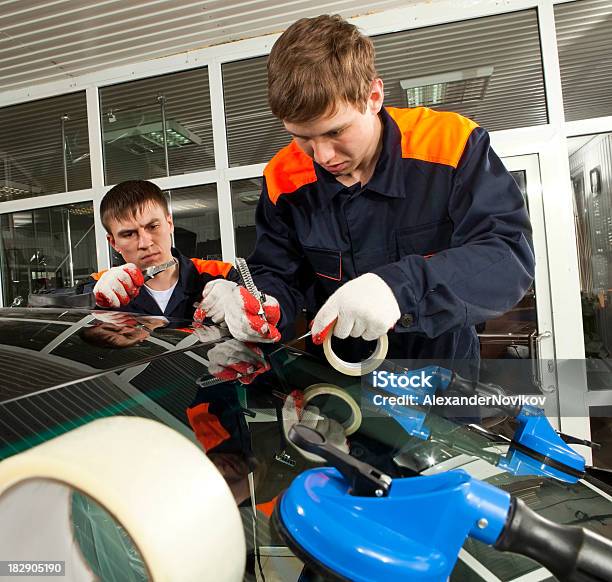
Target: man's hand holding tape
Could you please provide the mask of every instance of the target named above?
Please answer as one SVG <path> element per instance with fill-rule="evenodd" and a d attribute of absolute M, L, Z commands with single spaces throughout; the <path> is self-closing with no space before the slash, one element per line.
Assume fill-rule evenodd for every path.
<path fill-rule="evenodd" d="M 333 335 L 341 339 L 349 337 L 362 338 L 367 341 L 373 341 L 386 334 L 396 323 L 401 315 L 398 303 L 391 289 L 378 275 L 367 273 L 346 283 L 332 294 L 317 314 L 312 325 L 312 335 L 314 344 L 322 344 L 333 326 Z M 226 280 L 216 280 L 207 284 L 203 292 L 202 301 L 195 315 L 196 320 L 210 317 L 215 324 L 225 321 L 233 337 L 242 341 L 268 343 L 279 341 L 280 333 L 276 327 L 280 319 L 280 307 L 278 301 L 268 294 L 264 305 L 265 321 L 258 313 L 260 304 L 258 300 L 243 287 Z"/>
<path fill-rule="evenodd" d="M 396 323 L 401 315 L 398 303 L 390 287 L 377 274 L 367 273 L 347 282 L 331 295 L 316 315 L 312 325 L 312 338 L 314 344 L 322 344 L 332 328 L 334 336 L 343 339 L 348 337 L 361 338 L 367 341 L 373 341 L 386 334 Z"/>

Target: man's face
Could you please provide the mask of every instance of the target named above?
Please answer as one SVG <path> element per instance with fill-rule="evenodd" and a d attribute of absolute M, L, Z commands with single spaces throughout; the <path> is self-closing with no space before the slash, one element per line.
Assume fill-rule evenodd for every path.
<path fill-rule="evenodd" d="M 380 123 L 378 115 L 383 103 L 383 85 L 379 78 L 372 83 L 372 89 L 364 113 L 354 106 L 344 103 L 339 104 L 336 112 L 332 115 L 324 115 L 311 121 L 299 123 L 283 122 L 286 129 L 294 138 L 298 146 L 312 159 L 332 174 L 338 177 L 351 175 L 355 170 L 368 164 L 377 151 L 380 134 Z"/>
<path fill-rule="evenodd" d="M 141 269 L 160 264 L 171 260 L 171 234 L 173 230 L 172 216 L 166 215 L 162 207 L 155 203 L 149 203 L 132 218 L 126 218 L 119 220 L 110 220 L 109 225 L 111 232 L 107 237 L 112 247 L 119 252 L 127 263 L 133 263 Z"/>

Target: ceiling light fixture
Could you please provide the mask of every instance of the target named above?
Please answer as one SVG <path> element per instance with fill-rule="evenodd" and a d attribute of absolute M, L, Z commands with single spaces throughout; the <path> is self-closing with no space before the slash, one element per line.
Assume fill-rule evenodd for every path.
<path fill-rule="evenodd" d="M 240 202 L 246 205 L 255 205 L 259 202 L 260 196 L 260 192 L 256 191 L 250 191 L 246 192 L 239 193 L 239 198 Z"/>
<path fill-rule="evenodd" d="M 112 117 L 116 120 L 112 122 L 109 115 L 108 122 L 113 124 L 111 130 L 104 130 L 104 144 L 110 144 L 135 154 L 152 153 L 157 150 L 163 150 L 164 144 L 164 135 L 161 120 L 154 120 L 133 126 L 120 127 L 120 118 Z M 168 148 L 178 148 L 193 144 L 202 145 L 202 138 L 172 119 L 167 119 L 166 124 L 166 140 Z"/>
<path fill-rule="evenodd" d="M 484 97 L 489 82 L 494 70 L 494 66 L 484 66 L 471 69 L 461 70 L 414 78 L 400 80 L 400 86 L 406 93 L 408 107 L 416 107 L 420 106 L 435 107 L 481 101 Z"/>

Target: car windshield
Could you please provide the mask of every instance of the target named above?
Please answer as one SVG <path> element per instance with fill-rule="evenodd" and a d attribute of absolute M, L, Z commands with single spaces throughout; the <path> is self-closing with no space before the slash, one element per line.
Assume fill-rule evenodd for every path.
<path fill-rule="evenodd" d="M 160 421 L 203 448 L 227 482 L 242 513 L 248 548 L 256 547 L 261 556 L 289 553 L 270 521 L 277 498 L 300 472 L 323 463 L 295 448 L 287 439 L 287 426 L 298 420 L 326 433 L 328 439 L 393 478 L 427 475 L 460 468 L 523 499 L 534 510 L 558 523 L 583 525 L 612 539 L 612 499 L 606 486 L 591 479 L 560 479 L 552 477 L 542 460 L 517 451 L 512 441 L 517 422 L 500 413 L 487 418 L 445 415 L 443 409 L 421 406 L 372 406 L 371 388 L 362 378 L 343 375 L 331 368 L 326 361 L 292 346 L 245 346 L 258 356 L 242 369 L 235 351 L 246 347 L 227 337 L 227 331 L 216 325 L 190 326 L 190 322 L 171 321 L 124 314 L 114 319 L 89 312 L 4 310 L 0 318 L 0 349 L 3 381 L 0 391 L 0 459 L 12 456 L 102 416 L 138 416 Z M 123 563 L 135 580 L 146 579 L 146 572 L 124 530 L 92 500 L 74 491 L 73 514 L 78 541 L 93 570 L 103 579 L 110 578 L 104 552 L 119 552 L 115 563 Z M 543 569 L 530 559 L 498 551 L 468 538 L 450 580 L 512 580 Z M 95 544 L 85 524 L 93 520 L 99 525 Z"/>

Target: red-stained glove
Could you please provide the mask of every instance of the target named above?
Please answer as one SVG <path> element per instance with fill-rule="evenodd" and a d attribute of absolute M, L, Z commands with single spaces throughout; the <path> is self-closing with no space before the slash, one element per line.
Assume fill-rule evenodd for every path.
<path fill-rule="evenodd" d="M 216 279 L 206 284 L 202 293 L 202 300 L 196 309 L 194 315 L 194 322 L 201 324 L 207 316 L 215 323 L 220 323 L 225 321 L 225 303 L 233 289 L 237 287 L 237 283 L 223 279 Z"/>
<path fill-rule="evenodd" d="M 126 305 L 139 294 L 140 289 L 144 283 L 144 278 L 140 269 L 134 263 L 127 263 L 127 264 L 112 268 L 103 274 L 96 284 L 93 291 L 96 299 L 96 304 L 101 307 L 112 307 L 117 308 L 122 305 Z"/>
<path fill-rule="evenodd" d="M 274 343 L 280 340 L 281 335 L 276 326 L 280 319 L 280 305 L 274 297 L 267 295 L 263 307 L 265 318 L 259 316 L 260 302 L 242 286 L 237 286 L 227 295 L 224 302 L 225 320 L 230 332 L 234 338 L 247 342 Z"/>
<path fill-rule="evenodd" d="M 211 375 L 223 380 L 233 380 L 237 379 L 244 384 L 249 384 L 259 375 L 269 370 L 270 366 L 266 360 L 261 349 L 252 343 L 245 343 L 234 339 L 230 339 L 211 348 L 207 356 L 210 363 L 208 370 Z"/>
<path fill-rule="evenodd" d="M 111 311 L 106 311 L 94 310 L 92 313 L 98 321 L 105 323 L 110 323 L 119 326 L 134 326 L 138 324 L 137 315 L 131 313 Z"/>

